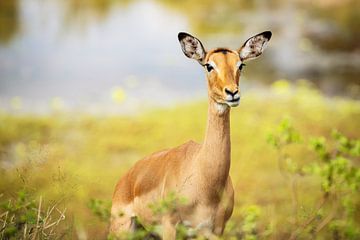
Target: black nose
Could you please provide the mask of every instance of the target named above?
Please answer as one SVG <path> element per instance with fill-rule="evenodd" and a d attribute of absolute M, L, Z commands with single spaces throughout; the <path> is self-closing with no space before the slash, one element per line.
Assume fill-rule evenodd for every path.
<path fill-rule="evenodd" d="M 233 92 L 226 88 L 225 89 L 225 93 L 229 95 L 233 96 L 238 93 L 238 89 Z"/>

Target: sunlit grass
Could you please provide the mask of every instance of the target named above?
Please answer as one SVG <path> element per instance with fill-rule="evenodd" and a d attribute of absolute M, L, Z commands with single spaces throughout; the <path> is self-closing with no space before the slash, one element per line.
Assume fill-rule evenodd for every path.
<path fill-rule="evenodd" d="M 206 101 L 171 108 L 157 110 L 134 116 L 92 116 L 80 113 L 76 114 L 58 113 L 46 116 L 12 115 L 4 113 L 0 114 L 0 137 L 1 169 L 0 192 L 4 194 L 3 199 L 13 196 L 19 189 L 24 189 L 38 196 L 55 201 L 61 200 L 60 206 L 67 209 L 66 227 L 73 226 L 68 238 L 87 236 L 94 240 L 104 237 L 107 231 L 106 223 L 99 221 L 89 210 L 87 206 L 91 198 L 110 201 L 114 187 L 118 179 L 134 162 L 155 151 L 176 146 L 190 139 L 201 142 L 204 136 L 207 108 Z M 258 220 L 259 229 L 277 239 L 286 236 L 293 221 L 291 194 L 289 183 L 279 171 L 276 152 L 267 142 L 268 135 L 285 116 L 289 119 L 305 141 L 312 136 L 322 136 L 329 137 L 332 129 L 337 129 L 351 138 L 360 138 L 360 102 L 353 100 L 338 98 L 326 98 L 303 82 L 298 86 L 293 86 L 282 80 L 275 83 L 267 93 L 249 92 L 245 94 L 239 108 L 232 109 L 231 124 L 232 156 L 231 175 L 234 183 L 236 204 L 231 223 L 237 226 L 252 213 Z M 305 206 L 304 215 L 319 196 L 317 179 L 313 177 L 306 177 L 298 179 L 298 188 L 299 202 Z M 299 164 L 305 164 L 313 158 L 306 147 L 294 147 L 288 150 L 296 158 Z M 115 92 L 115 100 L 122 99 L 123 93 Z"/>

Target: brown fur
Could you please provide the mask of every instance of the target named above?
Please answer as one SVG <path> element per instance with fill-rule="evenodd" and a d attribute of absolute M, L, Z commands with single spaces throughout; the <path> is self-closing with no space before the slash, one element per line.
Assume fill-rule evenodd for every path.
<path fill-rule="evenodd" d="M 231 146 L 230 139 L 230 108 L 226 104 L 226 95 L 225 88 L 233 92 L 238 90 L 240 74 L 237 64 L 240 60 L 239 52 L 228 49 L 215 49 L 206 53 L 199 39 L 196 46 L 186 46 L 187 42 L 196 38 L 181 32 L 178 39 L 186 41 L 182 47 L 185 55 L 198 61 L 202 64 L 209 62 L 216 64 L 216 70 L 207 73 L 209 104 L 207 126 L 204 142 L 200 144 L 190 141 L 178 147 L 153 154 L 136 163 L 119 181 L 114 192 L 111 212 L 112 216 L 110 232 L 116 234 L 129 230 L 132 217 L 137 216 L 145 226 L 155 222 L 160 222 L 163 226 L 163 239 L 175 239 L 175 225 L 181 222 L 186 222 L 209 238 L 222 234 L 226 223 L 232 214 L 234 202 L 234 192 L 231 180 L 229 175 Z M 150 203 L 154 203 L 164 198 L 171 192 L 175 192 L 177 196 L 186 197 L 186 204 L 178 206 L 177 210 L 160 216 L 154 215 L 148 207 Z M 201 48 L 199 52 L 207 55 L 194 56 L 188 52 L 198 50 L 196 47 Z"/>

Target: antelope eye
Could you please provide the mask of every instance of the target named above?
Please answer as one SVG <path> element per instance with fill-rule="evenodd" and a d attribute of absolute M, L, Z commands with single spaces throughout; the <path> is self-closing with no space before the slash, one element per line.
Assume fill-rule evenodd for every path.
<path fill-rule="evenodd" d="M 215 68 L 209 64 L 205 64 L 205 67 L 208 72 L 210 72 Z"/>
<path fill-rule="evenodd" d="M 246 67 L 246 64 L 241 63 L 239 66 L 239 70 L 241 71 L 242 70 L 245 65 Z"/>

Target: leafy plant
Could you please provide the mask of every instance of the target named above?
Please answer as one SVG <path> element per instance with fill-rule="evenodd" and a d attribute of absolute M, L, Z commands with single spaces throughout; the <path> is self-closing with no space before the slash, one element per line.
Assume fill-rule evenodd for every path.
<path fill-rule="evenodd" d="M 297 222 L 295 230 L 291 234 L 290 239 L 296 239 L 301 235 L 309 235 L 315 238 L 321 230 L 327 229 L 330 237 L 334 239 L 358 239 L 360 236 L 360 232 L 358 224 L 355 219 L 355 210 L 358 205 L 359 196 L 358 194 L 360 183 L 360 169 L 354 164 L 359 160 L 360 152 L 360 139 L 350 139 L 334 129 L 332 132 L 330 141 L 323 137 L 310 138 L 309 143 L 310 149 L 316 153 L 316 158 L 308 163 L 302 161 L 302 166 L 285 153 L 287 147 L 295 143 L 299 143 L 300 136 L 294 129 L 287 118 L 280 123 L 275 133 L 270 134 L 268 139 L 270 144 L 278 151 L 278 155 L 280 171 L 285 172 L 284 176 L 293 180 L 297 176 L 315 175 L 320 179 L 319 183 L 320 187 L 321 198 L 318 202 L 317 206 L 312 208 L 311 214 L 307 215 L 303 222 Z M 298 214 L 297 190 L 293 184 L 292 193 L 294 201 L 295 213 Z M 282 162 L 287 162 L 287 168 L 282 167 Z"/>
<path fill-rule="evenodd" d="M 37 202 L 30 194 L 25 191 L 19 191 L 16 198 L 1 202 L 0 207 L 1 212 L 0 215 L 0 221 L 1 225 L 0 236 L 1 239 L 57 239 L 63 238 L 64 232 L 59 232 L 58 228 L 60 224 L 65 218 L 65 213 L 66 209 L 61 211 L 57 206 L 58 204 L 53 205 L 44 210 L 44 203 L 41 196 Z"/>
<path fill-rule="evenodd" d="M 106 221 L 105 222 L 109 221 L 110 217 L 110 210 L 111 204 L 110 202 L 106 202 L 102 200 L 98 199 L 90 199 L 90 201 L 88 203 L 88 207 L 92 212 L 95 215 L 102 221 Z"/>
<path fill-rule="evenodd" d="M 261 214 L 261 210 L 258 206 L 254 205 L 252 205 L 243 208 L 244 219 L 242 225 L 241 224 L 242 239 L 247 240 L 254 240 L 258 239 L 257 223 L 259 218 Z"/>

